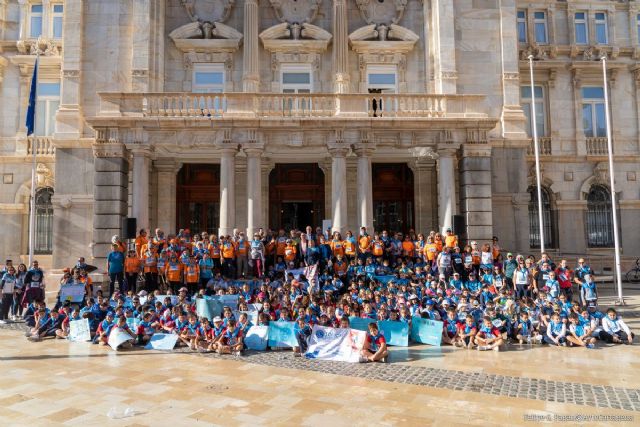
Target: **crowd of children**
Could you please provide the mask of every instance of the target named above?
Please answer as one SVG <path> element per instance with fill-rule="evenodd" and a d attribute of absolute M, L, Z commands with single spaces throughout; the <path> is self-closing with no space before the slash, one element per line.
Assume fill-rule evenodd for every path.
<path fill-rule="evenodd" d="M 114 237 L 114 250 L 109 256 L 107 268 L 112 278 L 109 298 L 93 288 L 79 266 L 71 270 L 62 284 L 84 283 L 87 295 L 80 307 L 61 300 L 50 310 L 40 298 L 29 302 L 23 317 L 29 327 L 28 338 L 36 341 L 46 337 L 66 337 L 69 332 L 69 321 L 88 318 L 94 343 L 106 344 L 112 328 L 119 327 L 132 336 L 125 346 L 146 344 L 154 333 L 176 333 L 179 338 L 178 343 L 193 350 L 240 354 L 244 347 L 243 337 L 253 325 L 246 312 L 257 310 L 257 325 L 280 321 L 296 321 L 297 356 L 305 352 L 311 326 L 349 327 L 349 317 L 355 317 L 411 323 L 414 316 L 443 322 L 442 343 L 459 347 L 499 351 L 508 342 L 519 345 L 538 344 L 592 348 L 598 342 L 632 344 L 633 333 L 612 307 L 604 312 L 598 310 L 598 293 L 592 271 L 581 257 L 573 271 L 563 259 L 557 264 L 544 253 L 540 260 L 509 253 L 503 258 L 497 239 L 481 246 L 472 241 L 461 250 L 455 235 L 449 231 L 443 237 L 436 233 L 389 237 L 386 232 L 369 236 L 363 227 L 357 240 L 349 232 L 345 240 L 337 233 L 331 236 L 311 232 L 310 226 L 305 233 L 255 235 L 253 240 L 245 241 L 242 234 L 227 237 L 219 244 L 216 236 L 189 237 L 187 232 L 165 239 L 159 229 L 152 240 L 138 239 L 130 252 Z M 224 307 L 222 315 L 211 318 L 199 317 L 196 311 L 196 300 L 209 295 L 237 295 L 237 307 Z M 371 322 L 362 354 L 362 361 L 385 361 L 388 355 L 386 340 L 375 324 Z M 227 261 L 226 244 L 238 248 L 244 245 L 252 272 L 235 269 L 239 264 Z M 316 266 L 314 277 L 306 277 L 299 268 Z M 14 273 L 9 270 L 2 274 L 2 285 L 13 280 Z M 137 274 L 144 274 L 147 279 L 138 281 Z"/>

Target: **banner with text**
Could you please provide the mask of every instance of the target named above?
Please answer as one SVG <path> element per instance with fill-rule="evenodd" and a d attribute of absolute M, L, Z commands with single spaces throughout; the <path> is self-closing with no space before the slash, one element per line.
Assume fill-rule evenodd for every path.
<path fill-rule="evenodd" d="M 360 355 L 366 336 L 365 332 L 353 329 L 345 329 L 325 327 L 315 325 L 309 338 L 309 346 L 305 356 L 310 359 L 316 359 L 338 361 L 354 363 L 359 362 Z"/>

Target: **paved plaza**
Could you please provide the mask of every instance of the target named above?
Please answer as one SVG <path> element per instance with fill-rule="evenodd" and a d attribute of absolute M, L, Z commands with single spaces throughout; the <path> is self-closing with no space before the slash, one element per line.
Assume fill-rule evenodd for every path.
<path fill-rule="evenodd" d="M 10 324 L 0 328 L 1 363 L 4 381 L 0 393 L 0 425 L 124 425 L 319 425 L 427 425 L 444 422 L 451 425 L 530 425 L 563 421 L 561 425 L 637 425 L 640 415 L 640 346 L 598 346 L 597 350 L 510 345 L 500 353 L 425 346 L 394 347 L 388 364 L 351 364 L 294 358 L 290 352 L 254 352 L 240 358 L 207 354 L 193 354 L 180 350 L 171 353 L 137 350 L 117 353 L 108 348 L 62 341 L 26 342 L 22 324 Z M 630 290 L 633 294 L 623 311 L 631 329 L 640 330 L 640 290 Z M 109 418 L 109 412 L 122 413 L 128 407 L 137 415 L 118 419 Z M 612 303 L 612 296 L 601 299 L 604 307 Z"/>

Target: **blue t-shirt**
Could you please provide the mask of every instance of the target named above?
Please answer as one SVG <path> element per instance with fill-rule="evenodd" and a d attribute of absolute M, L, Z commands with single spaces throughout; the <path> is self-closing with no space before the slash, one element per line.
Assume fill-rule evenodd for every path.
<path fill-rule="evenodd" d="M 124 268 L 124 253 L 117 251 L 113 251 L 108 254 L 108 273 L 111 274 L 119 273 L 123 272 Z"/>

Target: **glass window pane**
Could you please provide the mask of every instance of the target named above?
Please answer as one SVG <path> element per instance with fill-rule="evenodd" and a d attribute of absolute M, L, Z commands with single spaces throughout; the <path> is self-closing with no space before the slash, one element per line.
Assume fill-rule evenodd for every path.
<path fill-rule="evenodd" d="M 544 103 L 542 102 L 536 102 L 536 127 L 538 136 L 545 136 L 545 120 Z"/>
<path fill-rule="evenodd" d="M 45 96 L 60 96 L 60 83 L 38 83 L 37 92 L 38 97 Z"/>
<path fill-rule="evenodd" d="M 42 17 L 40 16 L 32 16 L 31 18 L 30 35 L 31 38 L 36 38 L 42 35 Z"/>
<path fill-rule="evenodd" d="M 605 24 L 596 24 L 596 39 L 597 43 L 602 44 L 606 44 L 607 42 L 607 29 Z"/>
<path fill-rule="evenodd" d="M 223 84 L 223 73 L 219 72 L 195 72 L 195 83 L 199 85 L 216 84 Z"/>
<path fill-rule="evenodd" d="M 63 38 L 62 37 L 63 24 L 62 17 L 54 17 L 53 20 L 53 37 L 57 39 Z"/>
<path fill-rule="evenodd" d="M 391 85 L 395 85 L 395 74 L 387 73 L 384 74 L 380 73 L 371 73 L 368 75 L 369 79 L 369 84 L 376 85 L 376 84 Z"/>
<path fill-rule="evenodd" d="M 542 23 L 535 23 L 536 42 L 541 43 L 547 43 L 546 26 L 546 24 Z"/>
<path fill-rule="evenodd" d="M 526 15 L 524 10 L 518 10 L 517 13 L 517 17 L 521 19 L 523 19 L 527 16 Z M 640 19 L 640 14 L 639 16 L 639 21 Z"/>
<path fill-rule="evenodd" d="M 310 84 L 310 73 L 306 72 L 284 72 L 282 76 L 282 84 Z"/>
<path fill-rule="evenodd" d="M 595 19 L 598 20 L 604 20 L 605 18 L 605 13 L 596 13 L 595 15 Z"/>
<path fill-rule="evenodd" d="M 575 28 L 575 33 L 576 43 L 579 44 L 586 44 L 587 42 L 586 24 L 584 23 L 576 23 Z"/>
<path fill-rule="evenodd" d="M 59 4 L 53 6 L 53 11 L 56 13 L 62 13 L 63 11 L 63 5 Z"/>
<path fill-rule="evenodd" d="M 575 13 L 575 19 L 578 20 L 584 20 L 585 18 L 585 13 L 583 12 L 579 12 Z"/>
<path fill-rule="evenodd" d="M 49 106 L 48 104 L 49 109 L 48 113 L 47 130 L 47 135 L 53 135 L 55 131 L 55 118 L 57 111 L 59 107 L 59 101 L 49 101 Z"/>
<path fill-rule="evenodd" d="M 523 98 L 530 99 L 531 97 L 531 90 L 530 86 L 522 86 L 521 89 L 521 97 Z"/>
<path fill-rule="evenodd" d="M 596 118 L 596 137 L 606 137 L 606 121 L 604 103 L 599 103 L 595 104 Z"/>
<path fill-rule="evenodd" d="M 302 94 L 306 94 L 310 93 L 310 90 L 308 89 L 298 89 L 298 93 Z"/>
<path fill-rule="evenodd" d="M 46 101 L 37 101 L 36 105 L 35 120 L 36 118 L 35 129 L 35 134 L 38 136 L 44 136 L 46 133 Z"/>
<path fill-rule="evenodd" d="M 526 24 L 523 22 L 518 22 L 517 26 L 518 36 L 518 41 L 522 43 L 525 43 L 527 39 L 526 38 Z"/>
<path fill-rule="evenodd" d="M 43 11 L 43 7 L 40 3 L 40 5 L 32 5 L 31 8 L 31 12 L 34 13 L 42 13 Z"/>
<path fill-rule="evenodd" d="M 582 89 L 582 95 L 583 99 L 604 99 L 604 91 L 602 87 L 585 87 L 583 88 Z"/>
<path fill-rule="evenodd" d="M 545 12 L 541 12 L 539 11 L 534 13 L 534 18 L 537 19 L 545 19 Z"/>
<path fill-rule="evenodd" d="M 591 104 L 583 104 L 583 128 L 585 137 L 593 137 L 592 110 Z"/>

